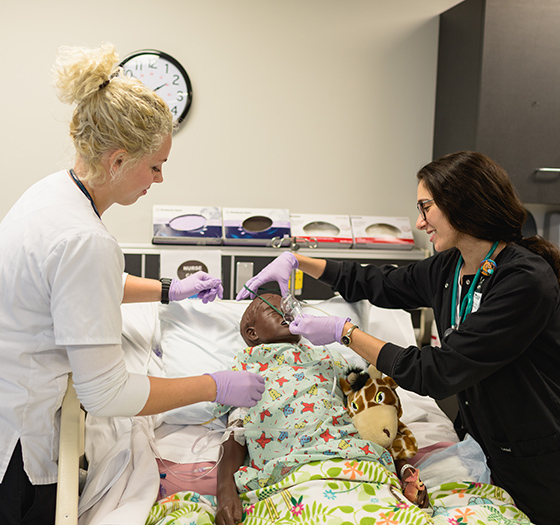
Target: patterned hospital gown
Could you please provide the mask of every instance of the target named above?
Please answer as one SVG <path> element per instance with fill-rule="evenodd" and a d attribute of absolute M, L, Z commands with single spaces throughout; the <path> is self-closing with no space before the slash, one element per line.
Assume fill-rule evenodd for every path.
<path fill-rule="evenodd" d="M 378 461 L 394 472 L 394 464 L 391 455 L 383 448 L 371 442 L 360 439 L 345 408 L 343 395 L 338 385 L 338 378 L 348 365 L 347 361 L 338 353 L 332 355 L 324 348 L 312 347 L 302 344 L 279 343 L 245 348 L 235 356 L 233 369 L 257 372 L 265 377 L 265 391 L 261 400 L 255 407 L 249 408 L 243 423 L 248 451 L 248 461 L 236 474 L 236 482 L 240 492 L 257 489 L 278 481 L 300 464 L 337 457 L 373 460 Z M 231 408 L 220 405 L 215 408 L 215 416 L 224 414 Z M 335 378 L 337 387 L 332 395 Z"/>

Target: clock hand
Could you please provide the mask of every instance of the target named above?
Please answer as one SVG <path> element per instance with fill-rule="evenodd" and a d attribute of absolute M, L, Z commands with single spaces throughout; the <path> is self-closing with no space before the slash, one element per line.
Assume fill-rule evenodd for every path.
<path fill-rule="evenodd" d="M 168 85 L 169 84 L 165 83 L 161 85 L 160 86 L 155 88 L 153 91 L 156 91 Z"/>

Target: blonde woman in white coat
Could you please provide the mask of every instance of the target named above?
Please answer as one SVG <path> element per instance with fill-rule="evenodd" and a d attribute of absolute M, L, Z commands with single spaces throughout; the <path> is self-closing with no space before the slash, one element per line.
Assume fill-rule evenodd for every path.
<path fill-rule="evenodd" d="M 96 49 L 62 48 L 53 71 L 60 100 L 76 105 L 69 130 L 77 153 L 74 166 L 44 178 L 24 193 L 0 224 L 0 334 L 0 523 L 5 524 L 53 524 L 57 475 L 59 410 L 70 371 L 81 403 L 95 416 L 128 416 L 153 414 L 200 401 L 212 401 L 241 406 L 254 406 L 265 388 L 258 374 L 222 372 L 187 378 L 166 379 L 129 374 L 122 359 L 120 302 L 179 300 L 196 294 L 205 302 L 222 296 L 221 280 L 201 272 L 182 280 L 160 281 L 128 276 L 123 287 L 124 257 L 115 238 L 105 228 L 101 216 L 113 204 L 129 205 L 145 194 L 153 183 L 161 183 L 163 166 L 171 153 L 173 118 L 164 101 L 138 81 L 119 74 L 117 54 L 111 44 Z"/>

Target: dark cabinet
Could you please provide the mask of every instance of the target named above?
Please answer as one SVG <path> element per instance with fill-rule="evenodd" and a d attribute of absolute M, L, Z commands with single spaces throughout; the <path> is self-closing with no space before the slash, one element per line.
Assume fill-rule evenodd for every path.
<path fill-rule="evenodd" d="M 466 0 L 441 15 L 440 20 L 435 125 L 434 132 L 434 159 L 457 150 L 475 150 L 483 152 L 504 166 L 510 175 L 523 201 L 527 203 L 560 204 L 560 0 Z"/>

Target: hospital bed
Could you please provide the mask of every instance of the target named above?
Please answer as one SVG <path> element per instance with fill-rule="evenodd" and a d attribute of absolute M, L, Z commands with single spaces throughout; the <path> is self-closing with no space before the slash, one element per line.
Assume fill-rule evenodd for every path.
<path fill-rule="evenodd" d="M 78 401 L 70 384 L 62 410 L 60 449 L 57 524 L 123 524 L 166 523 L 172 519 L 175 524 L 213 523 L 216 502 L 212 495 L 197 493 L 200 478 L 194 478 L 191 488 L 175 496 L 161 493 L 160 476 L 156 459 L 188 464 L 219 460 L 219 439 L 224 428 L 221 420 L 213 420 L 211 403 L 202 403 L 174 410 L 158 417 L 140 418 L 87 418 L 85 425 Z M 360 462 L 345 469 L 333 460 L 317 465 L 302 466 L 298 473 L 276 486 L 244 495 L 247 512 L 246 523 L 271 523 L 291 515 L 297 523 L 305 522 L 303 512 L 345 514 L 348 523 L 359 523 L 364 516 L 374 516 L 384 523 L 446 523 L 465 515 L 485 522 L 491 514 L 528 524 L 505 492 L 489 484 L 489 473 L 479 447 L 470 440 L 459 443 L 450 421 L 434 400 L 398 389 L 404 409 L 403 420 L 414 433 L 419 444 L 422 477 L 431 494 L 432 507 L 427 511 L 409 505 L 402 498 L 396 478 L 385 473 L 377 464 Z M 248 303 L 225 300 L 204 305 L 197 299 L 168 304 L 123 304 L 123 347 L 128 368 L 132 371 L 172 377 L 197 374 L 228 368 L 236 351 L 245 346 L 239 333 L 239 320 Z M 404 311 L 375 308 L 365 301 L 349 304 L 337 296 L 323 301 L 310 301 L 314 315 L 330 314 L 351 317 L 354 322 L 382 339 L 406 346 L 416 343 L 410 314 Z M 78 474 L 85 450 L 88 462 L 87 480 L 78 504 Z M 361 358 L 348 349 L 336 344 L 331 349 L 342 352 L 351 364 L 363 364 Z"/>

